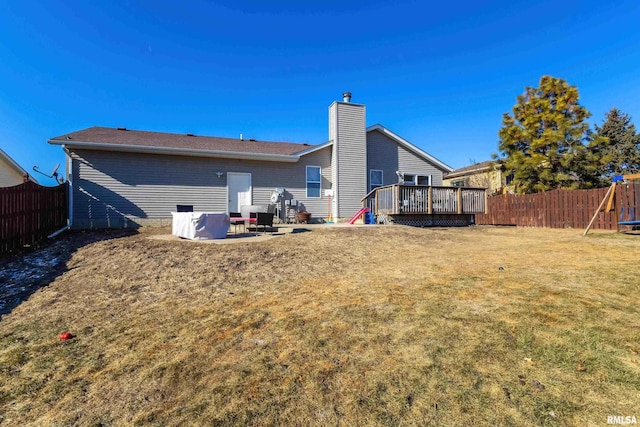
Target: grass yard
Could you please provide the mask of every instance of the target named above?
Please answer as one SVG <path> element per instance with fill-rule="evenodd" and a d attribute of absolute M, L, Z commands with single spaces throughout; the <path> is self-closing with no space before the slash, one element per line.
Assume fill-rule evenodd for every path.
<path fill-rule="evenodd" d="M 218 245 L 148 239 L 150 233 L 168 232 L 152 228 L 133 235 L 90 242 L 67 255 L 59 274 L 0 320 L 0 422 L 4 425 L 86 425 L 421 426 L 426 425 L 601 426 L 611 415 L 640 417 L 640 236 L 594 232 L 583 238 L 580 230 L 548 230 L 486 227 L 427 229 L 393 226 L 363 228 L 326 228 L 253 243 Z M 64 342 L 57 337 L 66 330 L 76 337 Z"/>

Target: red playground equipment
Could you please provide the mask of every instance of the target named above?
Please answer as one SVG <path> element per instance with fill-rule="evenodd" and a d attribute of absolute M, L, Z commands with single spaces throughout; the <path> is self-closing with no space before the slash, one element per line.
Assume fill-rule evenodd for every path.
<path fill-rule="evenodd" d="M 360 209 L 354 215 L 348 222 L 348 224 L 353 225 L 358 219 L 364 215 L 365 215 L 370 212 L 370 208 L 364 207 Z M 366 219 L 364 222 L 366 223 Z"/>

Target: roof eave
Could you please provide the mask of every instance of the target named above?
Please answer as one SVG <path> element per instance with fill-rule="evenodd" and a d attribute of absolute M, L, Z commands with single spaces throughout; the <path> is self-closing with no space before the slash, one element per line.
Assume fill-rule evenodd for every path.
<path fill-rule="evenodd" d="M 333 144 L 333 140 L 330 140 L 326 142 L 309 148 L 299 152 L 295 153 L 296 156 L 301 156 L 309 154 L 330 146 Z"/>
<path fill-rule="evenodd" d="M 281 154 L 257 153 L 214 150 L 206 150 L 140 146 L 134 145 L 119 145 L 99 143 L 50 139 L 48 142 L 55 145 L 60 145 L 69 149 L 77 148 L 104 151 L 155 154 L 174 155 L 200 157 L 225 158 L 234 159 L 285 162 L 297 162 L 300 157 L 296 154 L 291 155 Z"/>
<path fill-rule="evenodd" d="M 418 155 L 430 161 L 444 170 L 444 171 L 449 172 L 453 171 L 454 169 L 448 165 L 434 157 L 398 135 L 391 131 L 385 127 L 379 124 L 375 124 L 366 128 L 366 132 L 368 132 L 377 130 L 390 137 L 403 146 Z"/>
<path fill-rule="evenodd" d="M 453 178 L 463 176 L 472 175 L 478 173 L 482 173 L 494 171 L 499 170 L 498 165 L 494 162 L 489 161 L 485 161 L 480 163 L 456 170 L 452 171 L 443 178 Z"/>
<path fill-rule="evenodd" d="M 454 178 L 459 177 L 476 174 L 476 173 L 480 173 L 489 172 L 493 170 L 491 167 L 487 166 L 487 167 L 480 168 L 459 172 L 454 172 L 450 173 L 443 177 L 446 179 L 449 178 Z"/>
<path fill-rule="evenodd" d="M 10 166 L 14 168 L 16 172 L 23 176 L 25 175 L 29 175 L 30 176 L 27 171 L 20 166 L 16 161 L 5 152 L 1 149 L 0 150 L 0 156 L 4 158 Z"/>

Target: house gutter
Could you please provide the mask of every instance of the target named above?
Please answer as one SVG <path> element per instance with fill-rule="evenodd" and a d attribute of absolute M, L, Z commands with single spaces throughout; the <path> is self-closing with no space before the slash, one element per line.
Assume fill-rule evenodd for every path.
<path fill-rule="evenodd" d="M 67 196 L 68 194 L 68 214 L 67 225 L 56 231 L 48 236 L 49 239 L 53 238 L 65 231 L 71 229 L 73 222 L 73 191 L 72 180 L 70 180 L 72 163 L 71 157 L 70 153 L 64 144 L 62 144 L 62 148 L 66 155 L 66 174 L 68 189 Z"/>
<path fill-rule="evenodd" d="M 173 148 L 146 147 L 133 145 L 126 145 L 72 141 L 62 141 L 54 139 L 50 139 L 48 143 L 65 147 L 74 148 L 83 148 L 104 151 L 129 152 L 155 154 L 176 155 L 237 159 L 285 162 L 296 163 L 299 159 L 299 155 L 295 154 L 291 155 L 279 154 L 255 153 L 212 150 L 185 149 Z"/>

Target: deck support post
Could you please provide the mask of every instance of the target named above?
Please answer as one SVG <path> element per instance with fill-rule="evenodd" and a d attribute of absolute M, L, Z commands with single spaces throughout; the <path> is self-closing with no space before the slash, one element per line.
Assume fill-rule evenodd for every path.
<path fill-rule="evenodd" d="M 461 214 L 463 213 L 462 198 L 462 187 L 458 187 L 457 190 L 457 214 Z"/>
<path fill-rule="evenodd" d="M 433 189 L 430 185 L 428 188 L 428 201 L 427 212 L 429 215 L 433 214 Z"/>
<path fill-rule="evenodd" d="M 394 186 L 394 197 L 395 201 L 393 209 L 394 209 L 394 214 L 399 214 L 400 209 L 399 208 L 400 200 L 400 196 L 399 198 L 400 190 L 399 192 L 400 186 L 398 185 L 396 186 Z"/>
<path fill-rule="evenodd" d="M 378 214 L 379 206 L 378 191 L 376 188 L 375 197 L 375 209 L 374 216 L 377 216 Z"/>

